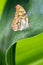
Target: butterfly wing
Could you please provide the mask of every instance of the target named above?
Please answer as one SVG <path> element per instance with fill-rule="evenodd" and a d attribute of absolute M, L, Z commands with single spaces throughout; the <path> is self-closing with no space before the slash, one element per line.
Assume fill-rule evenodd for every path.
<path fill-rule="evenodd" d="M 16 8 L 15 16 L 12 22 L 11 26 L 14 31 L 23 30 L 27 28 L 28 26 L 28 17 L 25 10 L 21 5 L 17 5 Z"/>

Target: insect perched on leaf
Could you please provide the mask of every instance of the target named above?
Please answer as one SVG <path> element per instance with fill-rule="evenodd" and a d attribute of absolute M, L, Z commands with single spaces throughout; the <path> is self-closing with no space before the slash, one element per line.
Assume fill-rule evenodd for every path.
<path fill-rule="evenodd" d="M 29 26 L 28 17 L 24 8 L 20 5 L 16 5 L 16 9 L 15 16 L 11 24 L 11 26 L 14 31 L 23 30 L 27 28 Z"/>

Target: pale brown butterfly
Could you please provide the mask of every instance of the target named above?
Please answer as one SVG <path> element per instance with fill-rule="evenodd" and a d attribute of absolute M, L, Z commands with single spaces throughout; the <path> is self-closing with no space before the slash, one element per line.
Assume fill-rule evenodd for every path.
<path fill-rule="evenodd" d="M 11 26 L 14 32 L 15 31 L 22 30 L 26 29 L 29 25 L 28 17 L 24 8 L 20 5 L 16 5 L 16 9 L 15 16 L 11 24 Z"/>

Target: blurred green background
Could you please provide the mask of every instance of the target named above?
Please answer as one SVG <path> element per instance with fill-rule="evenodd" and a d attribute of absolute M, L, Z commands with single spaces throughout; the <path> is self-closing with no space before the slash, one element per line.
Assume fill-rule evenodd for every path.
<path fill-rule="evenodd" d="M 16 57 L 15 55 L 16 61 L 16 65 L 43 65 L 43 33 L 40 34 L 33 37 L 20 40 L 16 43 L 18 43 L 16 46 Z M 0 18 L 2 15 L 5 4 L 7 0 L 0 0 Z"/>
<path fill-rule="evenodd" d="M 2 15 L 5 4 L 7 0 L 0 0 L 0 17 Z"/>

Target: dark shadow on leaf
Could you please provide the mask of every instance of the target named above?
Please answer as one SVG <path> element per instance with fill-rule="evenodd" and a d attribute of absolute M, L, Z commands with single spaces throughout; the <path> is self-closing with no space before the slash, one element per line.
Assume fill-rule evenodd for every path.
<path fill-rule="evenodd" d="M 16 46 L 16 42 L 9 50 L 7 56 L 8 65 L 15 65 L 16 63 L 15 62 L 15 58 Z"/>

